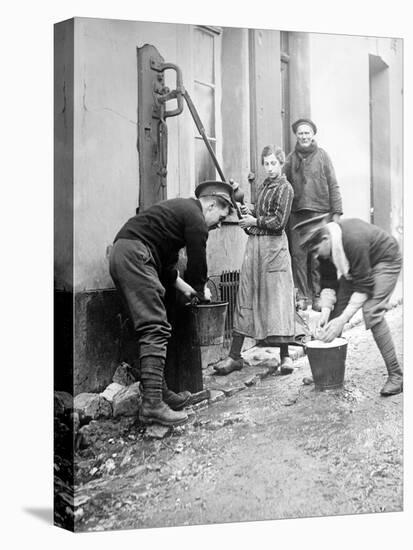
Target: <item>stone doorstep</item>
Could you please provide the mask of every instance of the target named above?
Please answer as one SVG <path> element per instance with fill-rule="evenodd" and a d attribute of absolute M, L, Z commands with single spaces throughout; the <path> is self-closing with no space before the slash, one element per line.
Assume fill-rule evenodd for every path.
<path fill-rule="evenodd" d="M 210 405 L 216 401 L 215 396 L 223 394 L 225 397 L 229 397 L 255 384 L 260 380 L 272 374 L 277 370 L 279 359 L 274 357 L 269 358 L 268 355 L 257 360 L 254 365 L 246 363 L 242 370 L 232 372 L 226 376 L 221 376 L 215 375 L 210 371 L 204 378 L 204 385 L 206 389 L 210 390 L 211 396 L 214 395 L 214 398 L 209 400 Z"/>
<path fill-rule="evenodd" d="M 208 402 L 210 404 L 221 401 L 224 399 L 225 399 L 225 395 L 223 391 L 217 390 L 210 390 L 210 396 Z"/>

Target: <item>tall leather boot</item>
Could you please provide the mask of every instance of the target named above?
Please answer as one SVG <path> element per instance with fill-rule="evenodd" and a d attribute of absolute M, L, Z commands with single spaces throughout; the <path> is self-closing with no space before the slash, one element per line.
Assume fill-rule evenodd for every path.
<path fill-rule="evenodd" d="M 146 356 L 141 359 L 141 381 L 143 388 L 143 395 L 142 404 L 139 413 L 139 419 L 142 423 L 147 424 L 157 423 L 166 426 L 176 426 L 184 424 L 188 419 L 186 412 L 179 412 L 171 410 L 166 403 L 162 402 L 162 385 L 164 366 L 164 358 L 153 356 Z"/>
<path fill-rule="evenodd" d="M 385 362 L 388 374 L 387 380 L 380 392 L 382 396 L 388 396 L 397 394 L 403 391 L 403 373 L 398 361 L 390 331 L 387 324 L 386 320 L 382 319 L 381 321 L 371 328 L 372 334 Z"/>
<path fill-rule="evenodd" d="M 189 391 L 184 391 L 176 393 L 169 389 L 166 383 L 165 377 L 163 377 L 162 388 L 162 399 L 172 410 L 177 411 L 182 410 L 183 408 L 191 403 L 192 395 Z"/>

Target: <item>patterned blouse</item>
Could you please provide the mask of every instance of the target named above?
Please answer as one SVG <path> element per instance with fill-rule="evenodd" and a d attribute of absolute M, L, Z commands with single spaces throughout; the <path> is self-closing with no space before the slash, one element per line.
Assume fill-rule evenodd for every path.
<path fill-rule="evenodd" d="M 288 221 L 294 195 L 293 188 L 287 180 L 284 174 L 274 179 L 267 178 L 260 187 L 254 209 L 251 214 L 257 218 L 257 226 L 253 226 L 248 228 L 249 235 L 281 235 Z"/>

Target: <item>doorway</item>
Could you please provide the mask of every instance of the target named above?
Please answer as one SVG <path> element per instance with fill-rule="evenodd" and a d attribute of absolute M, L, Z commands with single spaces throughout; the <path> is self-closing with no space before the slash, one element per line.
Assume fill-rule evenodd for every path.
<path fill-rule="evenodd" d="M 371 165 L 370 176 L 370 222 L 391 233 L 391 185 L 390 128 L 389 70 L 388 66 L 379 56 L 369 55 L 369 78 L 370 90 L 369 94 L 370 108 L 370 161 Z"/>

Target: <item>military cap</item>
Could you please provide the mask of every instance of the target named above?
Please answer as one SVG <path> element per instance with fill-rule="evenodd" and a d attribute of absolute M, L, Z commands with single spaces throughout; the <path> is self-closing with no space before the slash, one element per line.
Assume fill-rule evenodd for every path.
<path fill-rule="evenodd" d="M 317 128 L 315 124 L 312 120 L 305 118 L 300 118 L 292 124 L 292 129 L 295 135 L 297 132 L 297 130 L 299 126 L 305 124 L 309 126 L 313 129 L 314 134 L 318 133 L 317 132 Z"/>
<path fill-rule="evenodd" d="M 219 197 L 223 199 L 231 206 L 233 205 L 233 188 L 231 184 L 225 182 L 215 181 L 205 181 L 198 184 L 195 190 L 195 196 L 199 198 L 207 196 L 215 196 Z"/>
<path fill-rule="evenodd" d="M 323 227 L 330 221 L 330 214 L 322 214 L 312 218 L 299 223 L 294 226 L 291 230 L 298 232 L 299 236 L 299 243 L 301 247 L 306 247 L 317 232 Z"/>

